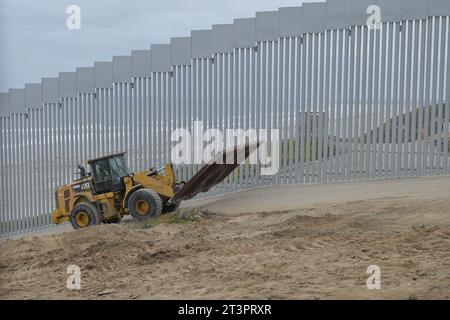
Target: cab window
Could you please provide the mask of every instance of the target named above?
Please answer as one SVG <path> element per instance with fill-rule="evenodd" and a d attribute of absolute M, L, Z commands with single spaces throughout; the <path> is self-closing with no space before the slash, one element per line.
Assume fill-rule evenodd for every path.
<path fill-rule="evenodd" d="M 123 156 L 115 156 L 110 159 L 110 165 L 111 171 L 114 177 L 123 177 L 129 174 L 129 171 L 127 167 L 126 162 Z"/>
<path fill-rule="evenodd" d="M 92 169 L 93 169 L 93 173 L 95 181 L 100 182 L 111 180 L 111 172 L 109 166 L 108 159 L 103 159 L 105 160 L 100 160 L 96 162 L 95 163 Z"/>

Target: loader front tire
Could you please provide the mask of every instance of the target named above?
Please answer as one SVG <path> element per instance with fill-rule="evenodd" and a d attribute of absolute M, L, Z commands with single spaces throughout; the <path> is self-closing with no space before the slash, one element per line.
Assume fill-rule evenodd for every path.
<path fill-rule="evenodd" d="M 70 221 L 74 229 L 86 228 L 93 225 L 97 225 L 101 224 L 101 219 L 100 215 L 97 210 L 94 206 L 88 203 L 83 202 L 76 205 L 72 210 L 70 216 Z"/>
<path fill-rule="evenodd" d="M 128 208 L 130 213 L 132 217 L 139 220 L 143 220 L 155 217 L 161 214 L 162 210 L 162 201 L 160 196 L 154 191 L 150 189 L 139 189 L 132 194 L 128 202 Z"/>

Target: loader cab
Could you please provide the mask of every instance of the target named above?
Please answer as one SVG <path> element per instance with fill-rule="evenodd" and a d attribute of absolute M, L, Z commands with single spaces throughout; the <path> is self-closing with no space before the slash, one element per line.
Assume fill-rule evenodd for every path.
<path fill-rule="evenodd" d="M 101 194 L 105 193 L 125 190 L 124 177 L 130 175 L 131 173 L 128 168 L 125 157 L 125 153 L 119 153 L 87 161 L 91 169 L 92 179 L 92 188 L 93 194 Z"/>

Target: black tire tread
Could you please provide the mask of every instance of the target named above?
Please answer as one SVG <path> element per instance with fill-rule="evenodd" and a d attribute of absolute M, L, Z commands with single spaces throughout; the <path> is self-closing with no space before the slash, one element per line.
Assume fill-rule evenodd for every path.
<path fill-rule="evenodd" d="M 145 194 L 155 199 L 156 205 L 156 210 L 154 215 L 150 216 L 151 217 L 155 217 L 161 214 L 163 207 L 162 200 L 158 193 L 153 190 L 145 188 L 135 191 L 130 197 L 128 203 L 129 211 L 132 216 L 137 219 L 139 219 L 146 218 L 134 212 L 133 206 L 134 202 L 134 199 L 140 195 Z"/>
<path fill-rule="evenodd" d="M 71 224 L 74 229 L 80 229 L 80 228 L 74 221 L 73 212 L 77 209 L 84 206 L 91 210 L 92 210 L 94 216 L 96 221 L 95 222 L 93 225 L 98 225 L 102 223 L 102 218 L 96 207 L 92 204 L 87 202 L 82 202 L 77 204 L 73 207 L 73 208 L 71 212 L 70 219 Z"/>

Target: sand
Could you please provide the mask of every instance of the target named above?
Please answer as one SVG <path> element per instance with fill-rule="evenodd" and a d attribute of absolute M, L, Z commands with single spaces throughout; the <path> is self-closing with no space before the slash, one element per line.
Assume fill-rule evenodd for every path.
<path fill-rule="evenodd" d="M 450 299 L 450 177 L 385 181 L 275 187 L 264 188 L 186 203 L 180 212 L 195 212 L 195 221 L 188 223 L 159 224 L 149 228 L 133 222 L 93 227 L 87 229 L 47 235 L 36 235 L 0 242 L 0 299 L 113 299 L 117 298 L 134 299 L 347 299 Z M 81 270 L 81 290 L 66 289 L 66 267 L 77 264 Z M 377 265 L 381 270 L 381 290 L 369 290 L 365 283 L 370 274 L 366 273 L 368 265 Z"/>

